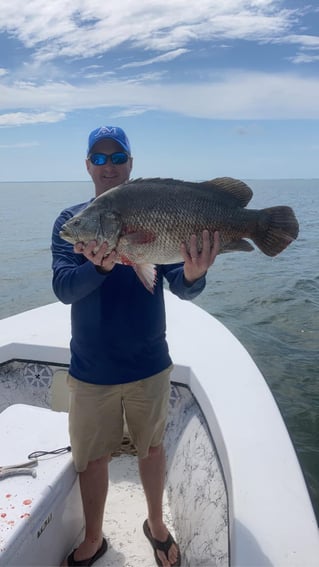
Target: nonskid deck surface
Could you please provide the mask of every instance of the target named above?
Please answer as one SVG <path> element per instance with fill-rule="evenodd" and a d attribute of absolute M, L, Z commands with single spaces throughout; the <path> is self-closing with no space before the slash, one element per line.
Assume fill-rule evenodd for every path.
<path fill-rule="evenodd" d="M 104 517 L 103 530 L 108 543 L 108 550 L 105 555 L 95 562 L 96 567 L 152 567 L 156 565 L 152 548 L 143 532 L 143 523 L 147 516 L 147 509 L 145 497 L 139 476 L 137 457 L 128 455 L 122 455 L 112 459 L 109 468 L 109 489 Z M 171 522 L 166 493 L 164 493 L 164 520 L 171 533 L 175 536 Z"/>

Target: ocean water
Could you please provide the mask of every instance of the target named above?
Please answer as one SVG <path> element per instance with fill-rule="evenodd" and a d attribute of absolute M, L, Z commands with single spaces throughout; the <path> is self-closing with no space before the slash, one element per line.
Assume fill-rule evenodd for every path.
<path fill-rule="evenodd" d="M 260 252 L 226 254 L 219 256 L 208 274 L 206 290 L 194 301 L 216 317 L 230 329 L 245 346 L 262 372 L 278 404 L 297 452 L 308 486 L 318 520 L 319 516 L 319 245 L 319 180 L 247 180 L 254 193 L 249 209 L 283 204 L 292 206 L 300 223 L 300 236 L 285 252 L 274 258 L 268 258 Z M 1 318 L 57 300 L 51 289 L 51 268 L 50 241 L 53 222 L 61 210 L 68 205 L 87 200 L 94 194 L 90 182 L 72 182 L 48 183 L 0 183 L 1 204 L 0 215 L 1 248 L 0 252 Z"/>

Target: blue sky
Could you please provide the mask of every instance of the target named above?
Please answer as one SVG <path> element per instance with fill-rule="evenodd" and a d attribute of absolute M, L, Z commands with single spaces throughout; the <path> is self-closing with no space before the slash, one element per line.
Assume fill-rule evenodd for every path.
<path fill-rule="evenodd" d="M 2 4 L 0 26 L 0 181 L 88 180 L 84 162 L 88 134 L 92 129 L 104 125 L 119 125 L 125 129 L 131 141 L 134 158 L 133 177 L 166 176 L 192 180 L 203 180 L 223 175 L 241 178 L 319 178 L 319 1 L 241 0 L 202 0 L 196 3 L 179 0 L 123 0 L 119 2 L 103 2 L 96 0 L 11 0 Z"/>

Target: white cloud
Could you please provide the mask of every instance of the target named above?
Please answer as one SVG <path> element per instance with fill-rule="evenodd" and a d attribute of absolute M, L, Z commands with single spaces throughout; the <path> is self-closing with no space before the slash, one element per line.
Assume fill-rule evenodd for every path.
<path fill-rule="evenodd" d="M 28 148 L 32 147 L 39 146 L 39 142 L 33 141 L 29 141 L 31 142 L 20 142 L 13 144 L 0 144 L 0 149 L 13 149 Z"/>
<path fill-rule="evenodd" d="M 103 78 L 107 77 L 111 77 L 115 75 L 115 73 L 111 71 L 94 71 L 92 72 L 87 72 L 82 74 L 81 76 L 87 80 L 97 79 L 100 80 Z"/>
<path fill-rule="evenodd" d="M 296 23 L 309 6 L 285 10 L 285 2 L 271 0 L 202 0 L 195 5 L 184 0 L 125 0 L 111 5 L 95 0 L 56 0 L 50 3 L 46 0 L 10 0 L 1 7 L 0 30 L 19 40 L 29 51 L 21 51 L 21 66 L 10 74 L 6 69 L 0 69 L 0 73 L 4 78 L 0 87 L 0 126 L 62 121 L 66 114 L 78 109 L 109 108 L 118 116 L 128 116 L 154 110 L 173 112 L 193 117 L 238 119 L 297 118 L 318 118 L 319 83 L 317 78 L 298 76 L 291 73 L 281 74 L 231 70 L 217 75 L 206 70 L 201 74 L 194 64 L 187 73 L 188 83 L 176 82 L 161 66 L 156 74 L 151 67 L 149 74 L 125 73 L 130 78 L 116 79 L 127 69 L 166 63 L 203 47 L 203 42 L 210 41 L 209 46 L 233 46 L 232 40 L 246 40 L 264 43 L 297 45 L 298 53 L 288 59 L 294 63 L 315 63 L 318 59 L 319 40 L 318 36 L 297 33 Z M 73 62 L 94 55 L 95 60 L 84 61 L 82 66 Z"/>
<path fill-rule="evenodd" d="M 18 112 L 3 114 L 0 115 L 0 127 L 19 126 L 29 124 L 50 123 L 59 122 L 65 118 L 65 114 L 61 112 L 57 112 L 49 111 L 50 112 L 36 113 Z"/>
<path fill-rule="evenodd" d="M 151 109 L 210 119 L 282 119 L 319 118 L 319 79 L 288 74 L 276 74 L 257 72 L 230 71 L 203 83 L 164 83 L 151 76 L 129 81 L 108 80 L 93 84 L 73 85 L 65 83 L 50 83 L 39 85 L 0 86 L 0 106 L 7 111 L 23 107 L 26 112 L 16 112 L 0 116 L 0 125 L 4 125 L 41 122 L 53 122 L 64 119 L 66 113 L 80 109 L 107 108 L 118 109 L 118 112 L 129 114 Z"/>
<path fill-rule="evenodd" d="M 319 61 L 319 54 L 317 55 L 312 55 L 304 53 L 298 53 L 297 55 L 289 59 L 294 63 L 297 64 L 304 64 L 311 63 L 315 63 Z"/>
<path fill-rule="evenodd" d="M 143 3 L 139 0 L 123 0 L 119 3 L 106 4 L 98 0 L 56 0 L 50 3 L 45 0 L 12 0 L 1 7 L 1 17 L 0 30 L 8 32 L 17 38 L 28 48 L 33 48 L 35 57 L 43 61 L 63 57 L 74 57 L 79 58 L 98 55 L 127 42 L 144 50 L 168 51 L 184 48 L 191 40 L 234 39 L 242 38 L 267 41 L 288 34 L 298 11 L 282 9 L 276 0 L 229 0 L 222 2 L 218 0 L 202 0 L 195 5 L 181 0 L 149 0 Z"/>
<path fill-rule="evenodd" d="M 319 49 L 319 38 L 318 36 L 306 35 L 300 35 L 294 34 L 296 35 L 289 35 L 285 38 L 285 42 L 288 43 L 295 43 L 301 45 L 305 48 L 312 49 L 317 48 L 315 49 Z"/>
<path fill-rule="evenodd" d="M 177 50 L 167 52 L 167 53 L 142 61 L 137 61 L 125 64 L 120 67 L 122 69 L 127 68 L 131 68 L 149 65 L 156 63 L 163 62 L 167 62 L 173 60 L 189 51 L 188 49 L 175 49 Z"/>
<path fill-rule="evenodd" d="M 299 48 L 298 52 L 294 56 L 287 58 L 295 64 L 303 64 L 316 63 L 319 59 L 319 36 L 307 35 L 298 35 L 288 35 L 286 39 L 286 43 L 298 44 Z"/>
<path fill-rule="evenodd" d="M 136 116 L 142 114 L 151 110 L 154 110 L 150 107 L 136 107 L 132 106 L 132 107 L 122 110 L 111 113 L 110 116 L 112 118 L 121 118 L 131 116 Z"/>

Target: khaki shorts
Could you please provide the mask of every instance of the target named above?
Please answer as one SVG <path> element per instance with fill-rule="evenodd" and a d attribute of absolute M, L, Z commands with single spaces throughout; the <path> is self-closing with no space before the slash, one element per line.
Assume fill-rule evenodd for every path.
<path fill-rule="evenodd" d="M 124 413 L 130 436 L 137 450 L 138 455 L 141 459 L 147 457 L 150 447 L 156 447 L 162 443 L 166 424 L 170 391 L 170 377 L 172 366 L 164 371 L 143 380 L 117 385 L 97 385 L 81 381 L 74 378 L 69 374 L 67 380 L 70 391 L 69 430 L 73 457 L 76 469 L 79 473 L 85 470 L 89 462 L 110 454 L 119 449 L 123 437 Z"/>

